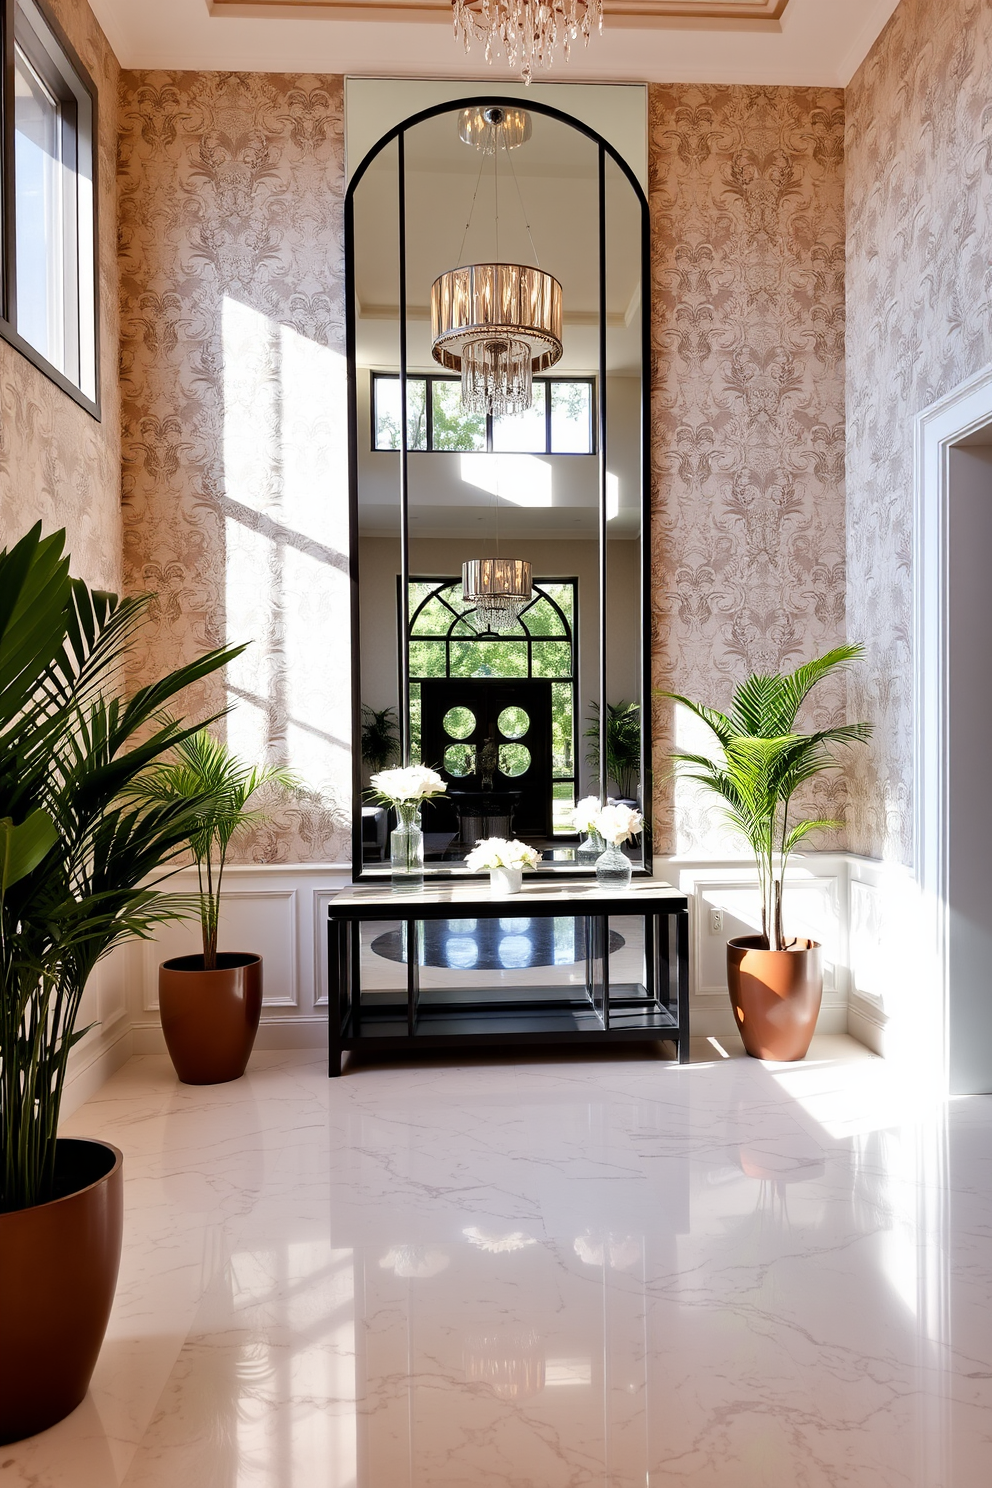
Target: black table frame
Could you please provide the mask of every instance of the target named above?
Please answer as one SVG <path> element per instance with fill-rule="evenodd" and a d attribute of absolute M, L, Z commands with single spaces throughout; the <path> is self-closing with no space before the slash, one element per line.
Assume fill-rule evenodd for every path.
<path fill-rule="evenodd" d="M 622 1041 L 672 1040 L 680 1063 L 689 1062 L 688 897 L 671 887 L 650 880 L 618 894 L 579 884 L 542 887 L 509 899 L 492 898 L 485 883 L 468 881 L 453 892 L 393 893 L 378 887 L 358 886 L 343 890 L 328 907 L 328 961 L 329 1077 L 339 1075 L 344 1051 L 457 1050 L 483 1045 L 600 1044 Z M 553 986 L 536 987 L 526 1001 L 474 996 L 462 1004 L 448 994 L 442 1004 L 429 1006 L 421 1000 L 420 973 L 421 924 L 428 920 L 501 918 L 510 914 L 521 917 L 561 917 L 586 921 L 586 987 L 564 989 L 556 996 Z M 362 1007 L 360 925 L 401 921 L 407 929 L 405 1018 L 395 1002 L 384 1008 Z M 644 917 L 646 984 L 611 986 L 608 946 L 610 916 Z"/>

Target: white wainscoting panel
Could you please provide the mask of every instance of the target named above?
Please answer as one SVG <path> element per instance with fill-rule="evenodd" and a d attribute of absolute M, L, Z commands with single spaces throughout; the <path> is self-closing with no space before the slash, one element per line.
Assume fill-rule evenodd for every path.
<path fill-rule="evenodd" d="M 733 1034 L 736 1027 L 728 996 L 726 972 L 726 942 L 733 937 L 761 932 L 759 883 L 752 863 L 739 860 L 701 863 L 672 859 L 654 864 L 657 874 L 680 887 L 689 897 L 690 929 L 690 1024 L 694 1035 L 709 1037 Z M 786 926 L 788 933 L 820 941 L 823 947 L 824 995 L 817 1027 L 820 1033 L 846 1032 L 849 977 L 847 955 L 847 870 L 845 854 L 809 854 L 795 857 L 786 885 Z"/>
<path fill-rule="evenodd" d="M 787 889 L 788 930 L 820 940 L 824 947 L 825 990 L 818 1028 L 822 1032 L 849 1032 L 878 1052 L 888 1052 L 892 1014 L 906 1003 L 900 962 L 893 960 L 893 947 L 906 935 L 908 894 L 912 887 L 907 871 L 849 855 L 813 853 L 796 858 Z M 265 962 L 265 990 L 258 1048 L 323 1047 L 326 1040 L 327 976 L 326 910 L 335 892 L 350 881 L 350 868 L 343 864 L 307 865 L 257 864 L 229 868 L 222 921 L 222 948 L 259 951 Z M 84 1017 L 99 1023 L 74 1052 L 71 1069 L 72 1103 L 132 1053 L 165 1052 L 157 1008 L 157 970 L 162 959 L 198 950 L 198 926 L 192 924 L 164 927 L 155 941 L 125 947 L 98 969 L 86 994 Z M 757 882 L 753 867 L 743 859 L 714 861 L 658 859 L 656 875 L 679 886 L 690 897 L 690 1012 L 694 1034 L 717 1037 L 734 1032 L 734 1023 L 726 987 L 725 942 L 734 935 L 754 932 L 759 922 Z M 195 888 L 195 874 L 185 869 L 172 883 L 179 893 Z M 713 925 L 713 911 L 723 914 L 722 928 Z"/>

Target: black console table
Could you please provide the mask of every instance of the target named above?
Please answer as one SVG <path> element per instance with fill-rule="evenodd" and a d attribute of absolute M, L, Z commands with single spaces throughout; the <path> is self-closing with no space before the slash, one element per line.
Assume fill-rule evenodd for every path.
<path fill-rule="evenodd" d="M 681 1064 L 689 1059 L 688 972 L 688 908 L 686 896 L 665 883 L 636 880 L 627 891 L 601 890 L 593 883 L 525 883 L 525 892 L 505 899 L 491 898 L 488 881 L 462 880 L 404 893 L 377 886 L 352 886 L 337 894 L 328 909 L 329 1027 L 329 1076 L 339 1075 L 344 1050 L 465 1049 L 474 1045 L 599 1044 L 638 1040 L 673 1040 Z M 641 969 L 631 980 L 611 975 L 611 960 L 624 944 L 624 937 L 611 928 L 610 917 L 637 922 L 635 941 L 625 958 Z M 371 955 L 404 967 L 393 990 L 363 990 L 362 972 Z M 553 967 L 585 963 L 582 983 L 556 984 Z M 469 973 L 432 988 L 422 971 L 431 966 Z M 362 927 L 390 926 L 371 945 L 363 945 Z M 497 969 L 517 973 L 487 986 L 479 973 Z M 494 959 L 494 937 L 500 926 L 511 926 L 502 941 L 504 960 Z M 554 927 L 564 925 L 572 937 L 562 950 L 562 935 Z M 552 970 L 531 975 L 538 965 Z"/>

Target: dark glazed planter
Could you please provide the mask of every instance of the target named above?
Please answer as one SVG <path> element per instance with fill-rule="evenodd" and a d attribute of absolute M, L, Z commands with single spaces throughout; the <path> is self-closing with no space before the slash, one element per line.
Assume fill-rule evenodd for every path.
<path fill-rule="evenodd" d="M 744 936 L 727 942 L 728 984 L 735 1019 L 747 1053 L 753 1057 L 781 1062 L 801 1060 L 807 1053 L 814 1032 L 822 996 L 822 953 L 820 944 L 806 939 L 797 940 L 792 947 L 778 951 L 763 949 L 759 936 Z"/>
<path fill-rule="evenodd" d="M 216 970 L 204 971 L 202 955 L 176 957 L 160 965 L 159 976 L 160 1014 L 167 1047 L 180 1082 L 196 1085 L 222 1083 L 239 1078 L 245 1071 L 258 1028 L 262 998 L 262 957 L 246 953 L 218 953 Z"/>
<path fill-rule="evenodd" d="M 121 1251 L 123 1215 L 123 1155 L 114 1145 L 98 1141 L 59 1139 L 56 1151 L 56 1198 L 44 1204 L 0 1215 L 0 1445 L 19 1440 L 53 1426 L 77 1407 L 86 1394 L 107 1328 L 115 1291 Z"/>

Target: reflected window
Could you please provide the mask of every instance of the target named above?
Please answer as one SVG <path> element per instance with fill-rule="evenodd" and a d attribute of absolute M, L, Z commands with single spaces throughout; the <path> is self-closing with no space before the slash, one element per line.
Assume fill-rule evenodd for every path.
<path fill-rule="evenodd" d="M 499 745 L 499 769 L 502 774 L 511 778 L 518 778 L 524 775 L 531 766 L 531 754 L 529 749 L 524 745 L 517 743 Z"/>
<path fill-rule="evenodd" d="M 530 719 L 525 709 L 518 706 L 511 706 L 502 710 L 498 717 L 498 726 L 503 737 L 510 740 L 519 740 L 525 736 L 530 726 Z"/>
<path fill-rule="evenodd" d="M 471 709 L 464 706 L 458 706 L 448 710 L 443 719 L 443 726 L 447 734 L 452 738 L 458 740 L 463 740 L 469 737 L 476 728 L 476 719 Z"/>
<path fill-rule="evenodd" d="M 497 418 L 467 412 L 461 405 L 461 385 L 458 379 L 428 374 L 407 377 L 407 449 L 412 452 L 559 454 L 592 455 L 596 453 L 594 416 L 595 378 L 550 378 L 533 380 L 533 406 L 520 415 Z M 372 448 L 377 451 L 394 451 L 400 449 L 400 380 L 397 373 L 371 373 Z"/>
<path fill-rule="evenodd" d="M 452 744 L 446 747 L 444 755 L 444 769 L 450 775 L 461 778 L 474 774 L 476 770 L 476 750 L 474 745 L 462 744 Z"/>

